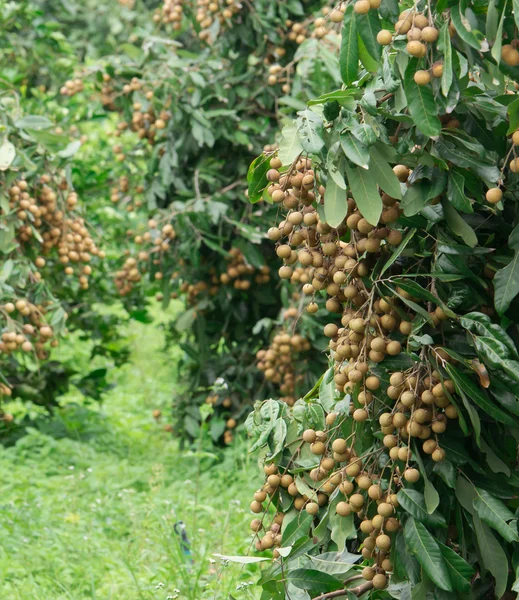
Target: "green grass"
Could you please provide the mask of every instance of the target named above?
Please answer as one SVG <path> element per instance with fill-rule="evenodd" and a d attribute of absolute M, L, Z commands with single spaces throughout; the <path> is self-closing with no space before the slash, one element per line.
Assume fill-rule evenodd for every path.
<path fill-rule="evenodd" d="M 113 372 L 112 379 L 117 385 L 107 396 L 102 407 L 83 406 L 79 401 L 60 410 L 53 419 L 32 430 L 14 446 L 0 450 L 1 507 L 0 550 L 0 598 L 8 600 L 73 600 L 87 598 L 98 600 L 228 599 L 230 594 L 238 600 L 256 598 L 257 591 L 244 583 L 257 579 L 256 566 L 226 565 L 212 554 L 247 554 L 250 546 L 248 502 L 259 483 L 256 468 L 243 443 L 225 451 L 220 459 L 205 452 L 181 452 L 176 442 L 152 419 L 152 409 L 159 408 L 169 418 L 176 354 L 162 351 L 162 336 L 157 326 L 132 323 L 128 331 L 133 348 L 132 364 Z M 191 544 L 192 558 L 184 555 L 173 525 L 179 520 L 184 521 Z M 88 348 L 74 345 L 74 360 L 81 365 L 87 360 Z M 67 400 L 80 400 L 73 392 Z"/>

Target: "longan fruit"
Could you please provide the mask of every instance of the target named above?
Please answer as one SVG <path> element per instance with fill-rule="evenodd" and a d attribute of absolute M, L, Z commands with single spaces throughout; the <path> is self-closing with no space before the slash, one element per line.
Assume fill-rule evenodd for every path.
<path fill-rule="evenodd" d="M 365 382 L 365 386 L 368 390 L 375 391 L 379 389 L 380 385 L 380 379 L 376 376 L 370 376 L 366 378 Z"/>
<path fill-rule="evenodd" d="M 250 505 L 250 510 L 254 513 L 258 514 L 262 512 L 263 511 L 263 507 L 261 503 L 257 501 L 253 501 Z"/>
<path fill-rule="evenodd" d="M 376 537 L 376 545 L 380 550 L 387 551 L 391 548 L 391 539 L 388 535 L 382 534 Z"/>
<path fill-rule="evenodd" d="M 386 350 L 387 354 L 394 356 L 400 354 L 401 350 L 401 346 L 400 342 L 396 341 L 392 341 L 387 345 Z"/>
<path fill-rule="evenodd" d="M 434 462 L 441 462 L 445 460 L 446 454 L 445 450 L 441 448 L 436 448 L 432 454 L 431 456 Z"/>
<path fill-rule="evenodd" d="M 519 66 L 519 53 L 511 44 L 507 44 L 502 46 L 501 55 L 504 62 L 510 66 Z"/>
<path fill-rule="evenodd" d="M 391 43 L 393 39 L 392 33 L 388 30 L 387 29 L 383 29 L 378 33 L 376 38 L 378 43 L 383 46 L 388 46 L 386 45 L 392 44 Z"/>
<path fill-rule="evenodd" d="M 420 478 L 420 473 L 418 469 L 413 468 L 409 468 L 404 471 L 404 477 L 408 482 L 412 483 L 416 483 Z"/>
<path fill-rule="evenodd" d="M 384 589 L 387 585 L 387 578 L 385 574 L 379 573 L 374 576 L 372 581 L 374 589 Z"/>
<path fill-rule="evenodd" d="M 358 14 L 367 14 L 369 11 L 371 7 L 370 2 L 369 0 L 357 0 L 354 5 L 354 12 Z"/>
<path fill-rule="evenodd" d="M 425 42 L 431 43 L 436 41 L 437 40 L 439 35 L 439 32 L 435 27 L 427 26 L 422 29 L 422 40 Z M 416 25 L 416 21 L 415 19 L 415 23 Z"/>
<path fill-rule="evenodd" d="M 348 449 L 347 441 L 341 438 L 337 438 L 332 444 L 332 450 L 340 454 L 344 454 Z"/>
<path fill-rule="evenodd" d="M 344 501 L 340 501 L 336 506 L 336 512 L 339 516 L 346 517 L 350 515 L 352 511 L 351 507 L 349 503 Z"/>
<path fill-rule="evenodd" d="M 310 448 L 312 453 L 315 455 L 323 455 L 326 449 L 324 442 L 317 441 L 313 443 L 312 443 Z"/>
<path fill-rule="evenodd" d="M 514 145 L 519 145 L 519 130 L 515 132 L 514 133 L 512 136 L 512 141 Z"/>
<path fill-rule="evenodd" d="M 414 80 L 417 85 L 422 86 L 429 84 L 431 80 L 431 75 L 428 71 L 424 70 L 419 70 L 415 72 L 414 76 Z"/>
<path fill-rule="evenodd" d="M 407 43 L 406 48 L 407 52 L 412 56 L 417 57 L 421 57 L 425 56 L 426 52 L 426 46 L 419 41 L 414 40 Z"/>
<path fill-rule="evenodd" d="M 315 430 L 311 429 L 308 429 L 304 431 L 302 436 L 303 440 L 307 443 L 313 443 L 316 441 L 317 437 Z"/>
<path fill-rule="evenodd" d="M 344 20 L 344 15 L 341 10 L 335 9 L 330 13 L 330 20 L 334 23 L 340 23 Z"/>
<path fill-rule="evenodd" d="M 434 78 L 441 78 L 443 74 L 443 63 L 441 62 L 434 62 L 431 68 L 431 73 Z"/>
<path fill-rule="evenodd" d="M 489 189 L 486 193 L 486 199 L 489 203 L 494 204 L 496 204 L 502 200 L 503 194 L 501 189 L 497 187 Z"/>
<path fill-rule="evenodd" d="M 306 512 L 311 515 L 315 515 L 319 512 L 319 507 L 318 503 L 314 502 L 309 502 L 305 507 Z"/>
<path fill-rule="evenodd" d="M 339 490 L 346 496 L 349 496 L 352 492 L 354 488 L 354 486 L 352 482 L 348 480 L 344 480 L 339 486 Z"/>

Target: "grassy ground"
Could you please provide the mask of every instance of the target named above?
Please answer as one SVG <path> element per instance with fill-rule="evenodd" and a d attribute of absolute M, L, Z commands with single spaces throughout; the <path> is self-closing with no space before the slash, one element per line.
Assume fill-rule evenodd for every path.
<path fill-rule="evenodd" d="M 175 352 L 168 356 L 161 349 L 162 339 L 158 327 L 136 323 L 129 330 L 133 347 L 133 364 L 114 372 L 112 379 L 117 383 L 100 409 L 74 405 L 60 411 L 52 422 L 32 430 L 13 447 L 0 450 L 1 508 L 0 547 L 0 598 L 7 600 L 77 600 L 85 598 L 104 600 L 228 599 L 231 595 L 238 600 L 255 598 L 256 591 L 246 583 L 258 578 L 254 566 L 228 565 L 212 554 L 246 554 L 250 545 L 248 504 L 258 481 L 252 481 L 250 474 L 257 472 L 243 445 L 227 451 L 222 462 L 205 452 L 180 452 L 175 441 L 154 422 L 151 412 L 158 407 L 168 416 Z M 191 546 L 191 557 L 184 554 L 173 526 L 178 520 L 184 521 Z M 87 351 L 85 347 L 80 354 L 75 360 L 86 360 Z"/>

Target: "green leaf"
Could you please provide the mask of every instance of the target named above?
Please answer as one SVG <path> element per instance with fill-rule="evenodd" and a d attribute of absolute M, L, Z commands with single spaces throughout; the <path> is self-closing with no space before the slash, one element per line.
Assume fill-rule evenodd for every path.
<path fill-rule="evenodd" d="M 506 590 L 508 578 L 508 558 L 500 542 L 496 539 L 491 530 L 486 524 L 482 522 L 478 515 L 474 513 L 473 519 L 477 542 L 483 565 L 494 577 L 496 581 L 495 596 L 499 599 L 502 597 Z"/>
<path fill-rule="evenodd" d="M 338 227 L 344 219 L 348 210 L 346 189 L 341 189 L 334 180 L 330 178 L 327 183 L 324 201 L 324 212 L 326 223 L 332 227 Z"/>
<path fill-rule="evenodd" d="M 497 271 L 493 281 L 495 290 L 494 301 L 496 309 L 499 315 L 503 315 L 509 307 L 512 301 L 519 292 L 519 251 L 516 251 L 510 263 L 504 268 Z"/>
<path fill-rule="evenodd" d="M 470 582 L 475 573 L 474 569 L 458 554 L 451 548 L 439 542 L 438 543 L 442 556 L 446 565 L 452 585 L 454 591 L 463 592 L 468 592 L 470 589 Z"/>
<path fill-rule="evenodd" d="M 485 314 L 477 312 L 472 312 L 466 314 L 461 317 L 461 322 L 462 326 L 473 333 L 477 333 L 486 337 L 492 337 L 505 346 L 513 358 L 519 359 L 519 355 L 512 339 L 503 328 L 493 322 L 489 316 Z"/>
<path fill-rule="evenodd" d="M 331 367 L 325 374 L 321 382 L 319 389 L 319 402 L 326 412 L 331 412 L 335 402 L 335 383 L 333 377 L 333 370 Z"/>
<path fill-rule="evenodd" d="M 0 147 L 0 171 L 4 171 L 8 169 L 11 165 L 16 155 L 16 151 L 15 146 L 11 142 L 5 139 Z"/>
<path fill-rule="evenodd" d="M 359 210 L 369 223 L 376 226 L 380 218 L 382 211 L 383 204 L 375 181 L 368 171 L 359 167 L 352 168 L 346 165 L 346 172 L 349 185 L 354 199 Z"/>
<path fill-rule="evenodd" d="M 327 155 L 326 164 L 326 168 L 330 177 L 333 179 L 337 186 L 345 190 L 347 186 L 344 178 L 345 162 L 345 158 L 340 142 L 335 142 L 330 148 Z"/>
<path fill-rule="evenodd" d="M 512 0 L 512 2 L 514 17 L 515 23 L 517 28 L 519 28 L 519 0 Z"/>
<path fill-rule="evenodd" d="M 519 541 L 519 537 L 517 529 L 517 522 L 513 513 L 499 500 L 485 490 L 476 487 L 476 497 L 473 502 L 474 509 L 482 521 L 497 531 L 503 538 L 509 542 L 514 542 Z"/>
<path fill-rule="evenodd" d="M 440 49 L 443 53 L 443 72 L 441 80 L 441 89 L 443 96 L 448 97 L 452 85 L 453 79 L 452 54 L 452 48 L 450 34 L 448 25 L 450 24 L 446 20 L 440 31 L 439 38 L 439 45 Z"/>
<path fill-rule="evenodd" d="M 325 143 L 322 138 L 323 130 L 323 123 L 321 117 L 308 109 L 299 113 L 298 126 L 298 132 L 302 149 L 310 154 L 318 154 L 323 147 Z"/>
<path fill-rule="evenodd" d="M 386 260 L 380 274 L 381 277 L 391 266 L 395 262 L 405 249 L 413 237 L 416 232 L 416 228 L 413 228 L 408 231 L 406 235 L 400 244 L 393 252 L 390 258 Z"/>
<path fill-rule="evenodd" d="M 369 150 L 371 158 L 369 166 L 370 170 L 378 185 L 383 191 L 393 198 L 400 200 L 402 199 L 402 195 L 400 183 L 394 172 L 380 151 L 373 145 Z"/>
<path fill-rule="evenodd" d="M 70 142 L 64 149 L 58 152 L 58 155 L 62 158 L 69 158 L 73 156 L 74 156 L 81 146 L 81 141 L 77 140 L 73 140 L 75 141 Z"/>
<path fill-rule="evenodd" d="M 52 122 L 46 117 L 39 116 L 35 115 L 28 115 L 15 121 L 14 124 L 17 128 L 22 129 L 29 129 L 37 131 L 47 129 L 53 126 Z"/>
<path fill-rule="evenodd" d="M 415 83 L 414 76 L 420 62 L 416 59 L 411 59 L 405 73 L 404 84 L 405 93 L 408 103 L 408 109 L 416 127 L 420 131 L 426 136 L 431 137 L 439 136 L 441 131 L 442 126 L 438 116 L 438 110 L 435 103 L 433 94 L 430 86 L 420 86 Z"/>
<path fill-rule="evenodd" d="M 501 60 L 501 56 L 503 36 L 503 29 L 505 16 L 507 12 L 507 5 L 508 1 L 506 0 L 503 7 L 501 17 L 497 31 L 494 39 L 495 41 L 491 51 L 491 54 L 498 64 Z M 489 8 L 490 11 L 490 5 Z"/>
<path fill-rule="evenodd" d="M 340 53 L 340 70 L 343 83 L 348 86 L 352 84 L 358 77 L 359 52 L 356 20 L 352 2 L 345 9 L 342 31 L 342 37 Z"/>
<path fill-rule="evenodd" d="M 463 175 L 455 170 L 450 170 L 447 191 L 447 196 L 454 208 L 462 212 L 469 213 L 473 213 L 473 209 L 469 199 L 466 196 L 464 191 L 465 179 Z"/>
<path fill-rule="evenodd" d="M 433 527 L 447 527 L 447 522 L 441 513 L 437 512 L 429 513 L 427 510 L 424 495 L 418 491 L 408 488 L 404 488 L 399 491 L 397 496 L 400 506 L 407 512 L 420 522 Z"/>
<path fill-rule="evenodd" d="M 298 129 L 295 120 L 283 126 L 281 134 L 282 136 L 279 146 L 278 156 L 283 165 L 291 165 L 303 151 L 299 137 Z"/>
<path fill-rule="evenodd" d="M 378 62 L 381 56 L 382 47 L 377 41 L 377 34 L 381 31 L 380 19 L 376 10 L 371 10 L 366 14 L 355 14 L 356 17 L 358 33 L 366 49 L 371 58 Z"/>
<path fill-rule="evenodd" d="M 343 552 L 346 546 L 346 540 L 350 538 L 355 532 L 355 527 L 353 513 L 346 517 L 342 517 L 334 512 L 330 517 L 331 539 L 337 544 L 338 552 Z"/>
<path fill-rule="evenodd" d="M 409 517 L 405 525 L 404 534 L 408 550 L 418 561 L 429 578 L 441 589 L 447 591 L 452 592 L 453 590 L 448 571 L 439 546 L 435 539 L 427 530 L 423 524 L 417 521 L 413 517 Z"/>
<path fill-rule="evenodd" d="M 295 517 L 286 527 L 282 534 L 282 545 L 285 547 L 293 544 L 302 537 L 309 536 L 310 527 L 313 519 L 312 515 L 310 515 L 306 512 L 297 513 Z"/>
<path fill-rule="evenodd" d="M 420 472 L 422 475 L 424 483 L 424 498 L 427 511 L 429 515 L 433 514 L 438 507 L 440 502 L 439 494 L 429 479 L 419 451 L 416 445 L 414 456 L 419 467 Z"/>
<path fill-rule="evenodd" d="M 270 157 L 263 154 L 255 159 L 251 164 L 248 170 L 247 176 L 248 188 L 248 198 L 251 203 L 257 203 L 262 197 L 263 191 L 269 183 L 266 175 L 270 167 Z"/>
<path fill-rule="evenodd" d="M 445 367 L 460 394 L 464 393 L 478 406 L 491 417 L 500 422 L 510 425 L 516 425 L 515 419 L 510 415 L 497 406 L 489 399 L 484 391 L 469 378 L 456 369 L 453 365 L 447 363 Z"/>
<path fill-rule="evenodd" d="M 295 569 L 289 572 L 286 579 L 299 589 L 309 590 L 312 591 L 312 595 L 327 592 L 335 591 L 344 587 L 342 581 L 328 574 L 315 569 L 301 569 Z"/>
<path fill-rule="evenodd" d="M 477 246 L 478 240 L 474 231 L 459 214 L 449 201 L 443 201 L 442 205 L 444 209 L 446 219 L 449 226 L 453 233 L 462 239 L 468 246 L 473 247 Z"/>
<path fill-rule="evenodd" d="M 347 132 L 340 135 L 340 142 L 343 152 L 350 161 L 364 169 L 368 169 L 370 161 L 370 153 L 367 146 L 362 143 L 354 136 L 351 133 Z"/>
<path fill-rule="evenodd" d="M 420 212 L 424 207 L 427 201 L 427 197 L 426 192 L 428 188 L 423 182 L 418 182 L 408 188 L 402 199 L 402 205 L 405 216 L 412 216 Z"/>
<path fill-rule="evenodd" d="M 493 338 L 478 335 L 475 339 L 476 349 L 485 363 L 496 369 L 501 369 L 507 375 L 515 381 L 519 382 L 519 362 L 508 359 L 508 351 L 505 345 Z"/>
<path fill-rule="evenodd" d="M 469 21 L 462 11 L 462 3 L 457 3 L 451 10 L 451 18 L 453 23 L 460 38 L 470 46 L 481 52 L 481 44 L 473 32 Z"/>

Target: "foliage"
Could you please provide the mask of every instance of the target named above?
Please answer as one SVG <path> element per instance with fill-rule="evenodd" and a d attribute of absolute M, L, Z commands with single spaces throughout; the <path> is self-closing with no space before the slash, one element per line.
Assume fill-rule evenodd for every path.
<path fill-rule="evenodd" d="M 507 2 L 419 2 L 409 10 L 393 1 L 344 3 L 340 69 L 345 87 L 320 96 L 283 129 L 280 146 L 293 151 L 266 154 L 275 172 L 262 173 L 253 188 L 286 205 L 287 198 L 295 198 L 283 220 L 268 232 L 285 264 L 280 269 L 281 278 L 290 279 L 297 263 L 312 268 L 306 310 L 320 312 L 314 298 L 327 297 L 326 310 L 333 314 L 323 333 L 329 340 L 330 366 L 315 386 L 291 407 L 275 399 L 259 403 L 247 421 L 255 449 L 264 448 L 266 482 L 254 495 L 252 530 L 258 533 L 257 550 L 274 549 L 274 560 L 262 576 L 263 598 L 325 599 L 339 596 L 385 598 L 500 598 L 516 589 L 517 504 L 518 374 L 517 318 L 519 283 L 516 273 L 517 120 L 515 94 L 519 56 L 515 48 L 517 14 Z"/>

